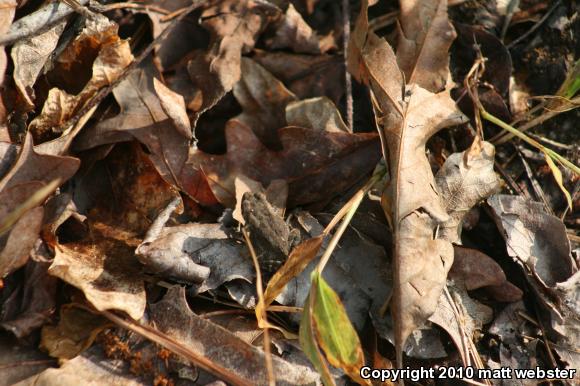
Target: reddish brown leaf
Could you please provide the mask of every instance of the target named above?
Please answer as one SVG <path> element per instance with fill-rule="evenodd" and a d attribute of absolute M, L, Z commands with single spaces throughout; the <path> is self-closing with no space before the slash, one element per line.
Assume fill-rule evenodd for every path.
<path fill-rule="evenodd" d="M 196 187 L 203 186 L 204 175 L 219 202 L 229 207 L 235 207 L 235 178 L 239 175 L 244 175 L 267 186 L 276 178 L 289 181 L 289 205 L 300 205 L 328 199 L 352 184 L 375 167 L 380 155 L 378 139 L 375 134 L 365 134 L 333 133 L 296 127 L 281 128 L 278 132 L 283 149 L 277 152 L 267 149 L 254 135 L 251 129 L 236 120 L 231 120 L 226 127 L 226 137 L 229 151 L 223 156 L 216 156 L 205 154 L 198 150 L 191 155 L 188 164 L 194 168 L 187 172 L 186 180 L 182 184 Z M 310 192 L 303 191 L 309 186 L 315 186 Z M 190 181 L 200 181 L 191 185 Z"/>

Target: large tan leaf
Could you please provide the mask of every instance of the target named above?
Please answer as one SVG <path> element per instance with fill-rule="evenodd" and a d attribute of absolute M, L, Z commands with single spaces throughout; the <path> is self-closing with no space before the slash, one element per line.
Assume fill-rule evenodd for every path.
<path fill-rule="evenodd" d="M 267 384 L 268 375 L 264 365 L 265 355 L 262 350 L 245 342 L 226 329 L 192 312 L 188 305 L 183 287 L 174 286 L 170 289 L 161 301 L 151 305 L 151 317 L 160 331 L 178 341 L 189 349 L 211 361 L 218 366 L 234 373 L 249 384 L 263 385 Z M 272 362 L 277 384 L 282 385 L 308 385 L 315 384 L 319 377 L 313 370 L 306 366 L 289 362 L 277 356 L 272 356 Z"/>
<path fill-rule="evenodd" d="M 124 311 L 134 319 L 140 319 L 145 310 L 146 302 L 145 289 L 140 274 L 140 269 L 133 254 L 135 243 L 130 243 L 131 235 L 102 223 L 96 223 L 91 226 L 91 237 L 84 241 L 56 246 L 54 261 L 49 269 L 49 273 L 78 288 L 83 292 L 89 302 L 98 310 L 107 310 L 112 309 Z"/>
<path fill-rule="evenodd" d="M 401 29 L 397 49 L 397 61 L 409 84 L 415 83 L 432 92 L 438 92 L 444 88 L 449 71 L 448 65 L 449 61 L 447 53 L 456 35 L 455 31 L 448 19 L 447 12 L 447 0 L 400 0 L 401 9 L 400 20 Z"/>
<path fill-rule="evenodd" d="M 462 123 L 465 119 L 457 109 L 447 90 L 435 94 L 415 84 L 404 85 L 393 51 L 387 43 L 368 30 L 367 1 L 363 1 L 361 11 L 349 46 L 349 69 L 354 76 L 368 84 L 372 92 L 375 110 L 384 137 L 391 180 L 383 198 L 386 213 L 393 225 L 394 259 L 394 288 L 392 301 L 395 327 L 395 341 L 399 366 L 402 359 L 402 348 L 408 336 L 434 312 L 453 260 L 453 249 L 448 241 L 435 239 L 436 229 L 449 219 L 436 186 L 434 177 L 425 153 L 425 144 L 432 135 L 446 127 Z"/>

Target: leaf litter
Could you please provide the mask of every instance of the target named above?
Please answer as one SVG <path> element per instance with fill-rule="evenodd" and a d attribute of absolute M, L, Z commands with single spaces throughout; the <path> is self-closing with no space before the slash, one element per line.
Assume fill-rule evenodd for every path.
<path fill-rule="evenodd" d="M 370 384 L 359 371 L 365 364 L 398 369 L 440 366 L 473 366 L 479 369 L 579 369 L 580 326 L 577 196 L 577 145 L 569 128 L 574 115 L 577 70 L 567 37 L 542 45 L 555 28 L 570 29 L 568 6 L 541 11 L 522 3 L 523 13 L 544 12 L 549 21 L 522 32 L 523 19 L 490 5 L 483 14 L 498 16 L 478 22 L 471 14 L 483 6 L 473 2 L 448 4 L 445 0 L 386 2 L 346 2 L 231 0 L 106 3 L 66 1 L 43 4 L 34 13 L 27 4 L 1 0 L 0 72 L 0 340 L 13 351 L 0 355 L 0 369 L 10 384 L 63 385 L 93 382 L 124 385 L 218 384 Z M 523 87 L 536 98 L 537 80 L 529 76 L 530 57 L 519 57 L 526 39 L 546 57 L 563 59 L 567 73 L 551 80 L 554 97 L 570 99 L 521 103 L 511 113 L 512 97 Z M 536 379 L 464 379 L 475 384 L 535 384 Z M 542 125 L 558 121 L 565 139 L 554 140 Z M 350 99 L 354 100 L 354 127 L 345 125 Z M 343 46 L 347 32 L 343 16 L 353 25 L 347 48 Z M 534 130 L 533 138 L 514 133 L 515 129 Z M 398 19 L 396 24 L 380 22 L 386 16 Z M 561 105 L 569 112 L 546 112 Z M 424 378 L 417 383 L 431 385 L 436 380 Z"/>

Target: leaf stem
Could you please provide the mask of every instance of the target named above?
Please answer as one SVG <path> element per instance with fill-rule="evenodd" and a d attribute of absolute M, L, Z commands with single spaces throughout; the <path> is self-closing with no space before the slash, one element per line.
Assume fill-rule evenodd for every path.
<path fill-rule="evenodd" d="M 481 116 L 485 119 L 507 131 L 532 146 L 538 149 L 550 157 L 571 170 L 578 175 L 580 175 L 580 168 L 556 152 L 544 146 L 535 140 L 526 135 L 517 129 L 489 113 L 480 106 L 480 110 Z"/>
<path fill-rule="evenodd" d="M 346 213 L 337 231 L 335 232 L 321 258 L 316 271 L 321 274 L 329 260 L 340 239 L 344 233 L 363 199 L 367 193 L 384 175 L 385 169 L 381 168 L 377 168 L 373 175 L 365 185 L 355 193 L 355 194 L 349 201 L 339 212 L 340 213 L 346 210 Z M 325 230 L 325 233 L 330 227 L 330 223 Z"/>

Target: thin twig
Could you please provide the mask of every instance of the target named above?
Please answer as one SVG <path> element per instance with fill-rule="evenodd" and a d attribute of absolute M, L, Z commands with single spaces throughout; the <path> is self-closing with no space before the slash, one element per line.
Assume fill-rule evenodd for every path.
<path fill-rule="evenodd" d="M 379 173 L 375 173 L 370 179 L 362 188 L 358 190 L 355 194 L 339 212 L 340 213 L 346 212 L 342 221 L 339 227 L 329 242 L 326 249 L 323 254 L 317 268 L 317 270 L 320 274 L 329 260 L 340 239 L 346 230 L 355 213 L 366 194 L 382 177 Z M 324 230 L 329 229 L 331 224 L 335 224 L 334 219 Z M 338 214 L 334 217 L 337 218 Z"/>
<path fill-rule="evenodd" d="M 557 0 L 541 19 L 531 28 L 528 31 L 506 46 L 506 48 L 511 49 L 517 44 L 526 38 L 537 30 L 548 18 L 557 8 L 560 4 L 562 0 Z"/>
<path fill-rule="evenodd" d="M 548 202 L 544 193 L 533 172 L 527 161 L 519 148 L 517 148 L 516 151 L 521 161 L 527 176 L 538 199 L 540 199 L 544 205 L 544 209 L 548 212 L 546 213 L 553 215 L 554 213 Z"/>
<path fill-rule="evenodd" d="M 276 382 L 272 360 L 271 347 L 271 342 L 269 334 L 269 324 L 267 318 L 267 313 L 264 304 L 264 299 L 263 286 L 261 272 L 257 256 L 248 233 L 245 227 L 243 227 L 242 232 L 251 256 L 256 273 L 256 288 L 258 297 L 258 301 L 263 306 L 259 307 L 256 307 L 256 313 L 260 312 L 260 315 L 256 315 L 259 321 L 262 320 L 266 323 L 263 324 L 263 337 L 264 335 L 263 343 L 265 355 L 265 362 L 268 375 L 268 382 L 270 386 L 275 386 Z"/>
<path fill-rule="evenodd" d="M 346 123 L 349 130 L 351 133 L 353 130 L 353 119 L 354 113 L 353 109 L 352 78 L 347 66 L 348 52 L 348 47 L 350 36 L 350 13 L 349 0 L 342 0 L 343 26 L 343 48 L 344 62 L 346 107 Z"/>
<path fill-rule="evenodd" d="M 156 330 L 150 327 L 140 324 L 135 321 L 123 318 L 109 311 L 100 311 L 100 314 L 107 318 L 117 325 L 126 329 L 134 332 L 158 344 L 172 352 L 187 359 L 197 366 L 214 375 L 219 378 L 235 385 L 246 386 L 251 386 L 251 383 L 243 379 L 236 374 L 192 350 L 178 342 L 171 337 Z"/>
<path fill-rule="evenodd" d="M 57 1 L 48 4 L 37 11 L 16 21 L 11 25 L 9 30 L 0 39 L 0 46 L 4 46 L 11 45 L 20 40 L 32 37 L 42 33 L 53 27 L 65 18 L 74 12 L 73 8 L 66 4 Z M 79 0 L 79 4 L 83 5 L 87 4 L 89 0 Z"/>

